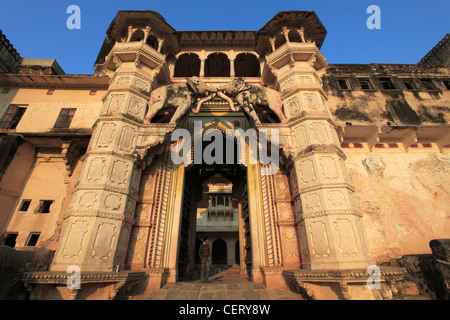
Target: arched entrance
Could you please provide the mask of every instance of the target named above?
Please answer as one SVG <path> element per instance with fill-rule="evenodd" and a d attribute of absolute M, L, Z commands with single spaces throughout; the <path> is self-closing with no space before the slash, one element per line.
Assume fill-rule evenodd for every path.
<path fill-rule="evenodd" d="M 195 274 L 200 267 L 200 260 L 198 256 L 198 248 L 204 237 L 209 237 L 213 265 L 222 265 L 235 264 L 237 260 L 244 264 L 243 269 L 250 271 L 251 260 L 250 229 L 247 230 L 247 239 L 239 242 L 240 235 L 244 233 L 243 229 L 249 226 L 249 218 L 247 200 L 244 196 L 247 192 L 247 167 L 238 161 L 239 154 L 236 139 L 227 137 L 225 127 L 216 121 L 213 128 L 207 122 L 203 126 L 204 137 L 208 135 L 208 130 L 213 129 L 220 133 L 214 135 L 213 139 L 203 138 L 202 152 L 206 153 L 208 148 L 221 139 L 223 150 L 215 149 L 214 156 L 216 162 L 212 164 L 202 163 L 193 163 L 185 167 L 183 202 L 177 263 L 178 273 L 178 281 L 198 278 Z M 232 144 L 234 160 L 227 164 L 227 148 Z M 239 122 L 242 127 L 245 121 L 242 114 L 240 121 L 233 119 L 228 120 L 229 128 L 233 128 L 233 123 Z M 236 242 L 246 245 L 246 249 L 238 247 L 235 251 Z M 241 259 L 240 255 L 246 250 L 247 259 Z M 224 159 L 218 159 L 218 155 L 222 155 Z M 248 274 L 243 274 L 244 278 Z"/>
<path fill-rule="evenodd" d="M 271 176 L 267 176 L 268 169 L 258 161 L 253 162 L 260 152 L 251 146 L 257 144 L 251 140 L 256 136 L 261 136 L 251 125 L 243 112 L 231 112 L 228 104 L 219 105 L 216 100 L 209 105 L 205 103 L 198 114 L 190 114 L 183 123 L 179 123 L 177 127 L 186 129 L 190 134 L 192 146 L 192 162 L 177 164 L 171 160 L 171 151 L 179 141 L 168 144 L 161 143 L 159 162 L 154 173 L 149 172 L 152 183 L 148 183 L 148 192 L 143 192 L 141 216 L 148 215 L 153 218 L 147 234 L 139 232 L 147 225 L 137 228 L 132 243 L 133 247 L 148 251 L 141 259 L 143 265 L 147 265 L 152 269 L 151 280 L 157 288 L 167 282 L 173 282 L 195 279 L 198 260 L 198 251 L 197 238 L 202 239 L 208 232 L 211 240 L 220 238 L 228 243 L 227 252 L 227 264 L 239 263 L 241 277 L 260 283 L 264 281 L 265 266 L 279 266 L 281 262 L 278 230 L 274 211 L 276 207 L 274 191 L 278 182 Z M 198 231 L 199 222 L 198 216 L 202 214 L 209 221 L 230 221 L 236 217 L 235 239 L 220 233 L 213 229 Z M 215 176 L 227 180 L 220 186 L 225 188 L 228 183 L 232 185 L 230 191 L 209 190 L 207 184 Z M 208 201 L 213 192 L 216 197 L 213 202 L 215 208 L 209 208 Z M 202 156 L 200 162 L 195 161 L 196 152 L 200 152 Z M 207 152 L 214 162 L 205 162 Z M 201 140 L 200 149 L 196 149 L 197 139 Z M 197 120 L 197 128 L 201 129 L 200 133 L 194 134 Z M 130 251 L 130 258 L 140 257 Z M 161 123 L 161 128 L 165 128 L 166 123 Z M 203 208 L 198 202 L 204 201 Z M 228 130 L 235 131 L 231 135 Z M 278 190 L 288 190 L 284 187 Z M 239 244 L 235 249 L 237 239 Z M 145 255 L 150 258 L 145 261 Z"/>
<path fill-rule="evenodd" d="M 227 263 L 227 245 L 225 241 L 219 238 L 213 242 L 212 249 L 212 264 L 221 265 L 226 265 Z"/>

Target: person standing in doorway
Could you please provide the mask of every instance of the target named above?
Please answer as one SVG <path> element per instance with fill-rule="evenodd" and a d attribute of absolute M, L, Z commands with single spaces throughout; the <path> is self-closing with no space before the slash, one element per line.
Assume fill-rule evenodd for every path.
<path fill-rule="evenodd" d="M 210 271 L 210 264 L 209 264 L 211 257 L 209 243 L 209 239 L 205 238 L 203 243 L 200 246 L 199 250 L 199 254 L 201 261 L 201 282 L 208 282 L 208 279 Z M 206 276 L 204 279 L 205 270 L 206 272 Z"/>

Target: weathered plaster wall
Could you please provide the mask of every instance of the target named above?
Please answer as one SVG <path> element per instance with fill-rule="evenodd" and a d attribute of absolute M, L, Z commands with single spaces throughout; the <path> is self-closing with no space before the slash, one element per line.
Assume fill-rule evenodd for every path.
<path fill-rule="evenodd" d="M 28 105 L 27 109 L 18 125 L 16 129 L 17 132 L 46 132 L 53 128 L 60 112 L 61 108 L 77 108 L 70 126 L 71 129 L 90 129 L 99 116 L 105 91 L 97 91 L 95 95 L 90 95 L 90 90 L 80 90 L 56 89 L 52 95 L 47 95 L 48 89 L 30 89 L 25 88 L 13 90 L 10 94 L 0 94 L 0 120 L 8 109 L 10 104 L 21 104 Z"/>
<path fill-rule="evenodd" d="M 381 65 L 377 64 L 365 65 L 337 65 L 328 66 L 327 73 L 323 78 L 324 89 L 328 96 L 327 104 L 334 120 L 338 123 L 349 122 L 360 124 L 384 124 L 389 123 L 403 125 L 440 125 L 449 123 L 450 119 L 450 92 L 444 85 L 442 80 L 447 79 L 447 68 L 430 67 L 426 68 L 421 68 L 414 65 Z M 389 78 L 394 88 L 390 89 L 383 89 L 379 78 Z M 436 90 L 427 90 L 420 79 L 427 79 L 431 80 Z M 362 90 L 358 79 L 364 79 L 370 81 L 371 89 Z M 337 83 L 338 80 L 345 80 L 348 86 L 348 90 L 342 90 Z M 405 80 L 411 81 L 415 88 L 410 90 L 404 85 Z"/>
<path fill-rule="evenodd" d="M 16 246 L 20 247 L 25 245 L 29 235 L 32 232 L 41 232 L 37 245 L 38 246 L 52 236 L 55 230 L 61 209 L 62 202 L 66 195 L 66 185 L 64 180 L 66 173 L 66 169 L 65 164 L 61 161 L 36 161 L 27 180 L 26 184 L 13 209 L 14 213 L 6 229 L 7 232 L 19 232 L 18 236 L 16 240 Z M 36 209 L 39 205 L 40 200 L 53 200 L 49 213 L 36 213 Z M 19 212 L 19 207 L 23 199 L 28 199 L 32 200 L 27 212 Z"/>
<path fill-rule="evenodd" d="M 329 97 L 328 104 L 333 117 L 336 122 L 344 122 L 349 121 L 353 123 L 363 123 L 384 124 L 389 121 L 394 123 L 406 125 L 431 124 L 445 124 L 450 122 L 450 114 L 449 110 L 450 92 L 445 90 L 441 93 L 399 91 L 385 92 L 375 91 L 365 92 L 356 90 L 352 91 L 342 91 L 339 95 Z"/>
<path fill-rule="evenodd" d="M 7 169 L 0 182 L 0 230 L 3 231 L 10 218 L 10 215 L 14 207 L 17 206 L 18 199 L 28 178 L 29 173 L 35 160 L 35 148 L 30 144 L 25 142 L 19 146 L 14 156 L 10 162 Z"/>
<path fill-rule="evenodd" d="M 426 254 L 431 253 L 428 241 L 438 238 L 448 238 L 450 230 L 450 154 L 435 152 L 384 152 L 346 151 L 348 158 L 346 162 L 351 182 L 355 189 L 355 205 L 363 214 L 363 220 L 367 233 L 369 244 L 375 259 L 396 258 L 409 254 Z"/>

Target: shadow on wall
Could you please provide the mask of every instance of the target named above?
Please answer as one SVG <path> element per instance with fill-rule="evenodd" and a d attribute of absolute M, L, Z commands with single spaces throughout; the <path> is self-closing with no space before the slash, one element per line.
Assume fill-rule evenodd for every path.
<path fill-rule="evenodd" d="M 21 279 L 24 272 L 43 271 L 47 271 L 53 258 L 53 252 L 45 248 L 35 247 L 28 249 L 19 250 L 5 246 L 0 245 L 0 300 L 28 300 L 28 293 Z"/>
<path fill-rule="evenodd" d="M 417 284 L 421 295 L 427 296 L 434 300 L 450 300 L 450 239 L 435 239 L 429 242 L 433 254 L 407 255 L 398 260 L 399 265 L 407 269 L 411 280 Z"/>

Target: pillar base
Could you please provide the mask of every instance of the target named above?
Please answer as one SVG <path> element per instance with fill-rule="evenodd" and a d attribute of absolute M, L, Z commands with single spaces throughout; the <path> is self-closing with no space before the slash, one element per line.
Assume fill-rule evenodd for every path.
<path fill-rule="evenodd" d="M 286 289 L 287 287 L 283 276 L 283 272 L 284 268 L 282 267 L 264 267 L 262 268 L 262 272 L 264 280 L 264 284 L 267 288 L 276 289 Z"/>
<path fill-rule="evenodd" d="M 146 269 L 145 272 L 147 275 L 147 284 L 145 290 L 145 292 L 155 292 L 160 290 L 162 286 L 166 283 L 167 279 L 166 280 L 167 277 L 166 272 L 164 268 L 156 268 L 152 269 Z"/>

